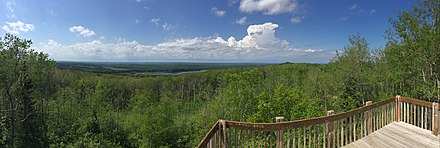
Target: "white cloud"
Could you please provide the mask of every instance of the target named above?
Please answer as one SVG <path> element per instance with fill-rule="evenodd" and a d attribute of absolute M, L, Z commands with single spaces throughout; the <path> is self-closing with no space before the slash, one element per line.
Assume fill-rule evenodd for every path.
<path fill-rule="evenodd" d="M 73 26 L 69 28 L 69 31 L 74 33 L 78 33 L 84 37 L 89 37 L 95 35 L 95 32 L 94 31 L 89 29 L 82 26 Z"/>
<path fill-rule="evenodd" d="M 369 12 L 369 14 L 373 14 L 377 12 L 376 11 L 375 9 L 371 9 Z"/>
<path fill-rule="evenodd" d="M 241 0 L 239 8 L 240 11 L 250 13 L 256 11 L 261 11 L 264 13 L 262 14 L 270 15 L 274 15 L 282 13 L 293 12 L 297 10 L 298 5 L 296 1 L 297 0 Z"/>
<path fill-rule="evenodd" d="M 7 18 L 15 18 L 15 14 L 14 12 L 16 4 L 15 0 L 7 0 L 6 3 L 6 7 L 9 11 L 7 15 Z"/>
<path fill-rule="evenodd" d="M 301 23 L 303 18 L 305 17 L 302 16 L 295 16 L 291 18 L 290 21 L 291 23 L 296 24 Z"/>
<path fill-rule="evenodd" d="M 350 10 L 354 10 L 360 7 L 359 6 L 358 4 L 354 4 L 348 9 Z"/>
<path fill-rule="evenodd" d="M 142 20 L 138 19 L 134 19 L 136 20 L 134 21 L 136 24 L 141 23 Z"/>
<path fill-rule="evenodd" d="M 49 53 L 50 57 L 56 60 L 111 61 L 205 61 L 226 62 L 230 61 L 239 62 L 251 61 L 268 62 L 283 62 L 287 61 L 306 62 L 328 62 L 330 58 L 334 56 L 334 53 L 315 49 L 309 49 L 305 50 L 291 47 L 287 41 L 279 39 L 275 37 L 275 29 L 279 27 L 277 24 L 269 23 L 264 24 L 250 25 L 247 30 L 247 35 L 243 38 L 238 40 L 231 36 L 227 41 L 220 37 L 211 37 L 205 38 L 201 37 L 189 38 L 182 38 L 151 45 L 139 43 L 135 41 L 127 41 L 122 39 L 115 43 L 105 43 L 99 40 L 82 43 L 78 43 L 71 45 L 66 45 L 50 40 L 46 43 L 41 43 L 36 49 L 44 52 Z"/>
<path fill-rule="evenodd" d="M 306 49 L 308 50 L 304 50 L 304 52 L 314 53 L 315 52 L 321 52 L 323 50 L 318 50 L 310 49 Z"/>
<path fill-rule="evenodd" d="M 174 25 L 166 23 L 162 24 L 162 26 L 163 30 L 168 31 L 173 29 L 176 27 Z"/>
<path fill-rule="evenodd" d="M 157 26 L 160 20 L 160 18 L 154 18 L 150 20 L 150 22 L 156 24 Z"/>
<path fill-rule="evenodd" d="M 32 24 L 27 24 L 20 21 L 16 21 L 18 22 L 4 22 L 7 24 L 2 27 L 3 30 L 9 33 L 16 34 L 20 34 L 18 33 L 22 32 L 34 31 L 35 26 Z"/>
<path fill-rule="evenodd" d="M 213 7 L 211 10 L 211 12 L 215 15 L 219 17 L 222 17 L 226 15 L 226 11 L 218 9 L 219 8 Z"/>
<path fill-rule="evenodd" d="M 234 24 L 235 23 L 241 25 L 242 25 L 246 24 L 247 18 L 245 15 L 244 17 L 242 17 L 239 19 L 235 20 Z"/>
<path fill-rule="evenodd" d="M 279 27 L 279 25 L 268 22 L 268 23 L 261 24 L 257 25 L 250 25 L 247 30 L 247 35 L 241 40 L 236 41 L 235 37 L 231 37 L 226 41 L 220 37 L 219 37 L 215 40 L 216 42 L 226 44 L 231 47 L 236 48 L 252 48 L 261 49 L 275 47 L 276 46 L 285 41 L 279 40 L 275 37 L 275 29 Z"/>

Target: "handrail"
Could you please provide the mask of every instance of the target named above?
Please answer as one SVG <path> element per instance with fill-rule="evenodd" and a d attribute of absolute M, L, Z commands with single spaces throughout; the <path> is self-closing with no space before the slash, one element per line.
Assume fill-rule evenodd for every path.
<path fill-rule="evenodd" d="M 406 102 L 418 105 L 427 107 L 431 108 L 432 106 L 432 102 L 425 101 L 411 98 L 401 97 L 401 101 L 404 102 Z M 438 110 L 440 110 L 440 104 L 438 104 Z"/>
<path fill-rule="evenodd" d="M 346 118 L 352 116 L 356 114 L 362 113 L 387 104 L 392 102 L 396 99 L 392 98 L 383 101 L 374 103 L 371 105 L 362 107 L 345 112 L 340 113 L 328 116 L 324 116 L 318 117 L 299 120 L 285 122 L 269 123 L 258 123 L 244 122 L 230 121 L 226 121 L 227 127 L 228 128 L 233 128 L 249 130 L 265 129 L 270 130 L 282 130 L 290 128 L 295 128 L 325 123 Z"/>
<path fill-rule="evenodd" d="M 324 116 L 306 119 L 292 121 L 271 123 L 258 123 L 218 120 L 202 140 L 197 147 L 228 147 L 232 143 L 238 146 L 248 146 L 248 142 L 254 145 L 256 140 L 259 147 L 260 144 L 273 146 L 272 141 L 275 134 L 277 138 L 276 146 L 279 147 L 289 146 L 290 142 L 295 146 L 307 145 L 306 141 L 308 141 L 308 145 L 329 147 L 336 147 L 343 146 L 367 135 L 394 121 L 398 121 L 406 122 L 413 121 L 414 125 L 418 124 L 428 130 L 432 130 L 432 134 L 436 135 L 438 128 L 438 116 L 440 109 L 440 104 L 404 97 L 397 96 L 375 103 L 367 102 L 367 106 L 354 109 L 349 111 L 336 114 L 328 114 L 328 116 Z M 293 136 L 293 141 L 286 140 L 282 137 L 280 142 L 278 136 Z M 254 139 L 255 134 L 259 136 Z M 253 137 L 250 140 L 248 136 Z M 296 137 L 298 141 L 295 144 Z M 420 118 L 421 121 L 415 120 Z M 229 139 L 228 143 L 225 142 Z"/>
<path fill-rule="evenodd" d="M 218 120 L 212 127 L 202 140 L 197 147 L 202 147 L 202 145 L 206 145 L 209 141 L 209 139 L 211 139 L 219 129 L 219 121 L 221 120 Z M 205 140 L 206 139 L 208 140 Z"/>

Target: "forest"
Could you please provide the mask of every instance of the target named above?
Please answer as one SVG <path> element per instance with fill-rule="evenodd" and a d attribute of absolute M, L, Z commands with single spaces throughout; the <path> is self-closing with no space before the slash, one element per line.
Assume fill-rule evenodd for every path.
<path fill-rule="evenodd" d="M 386 43 L 382 49 L 371 49 L 366 39 L 359 34 L 348 37 L 348 43 L 328 64 L 287 63 L 250 67 L 243 67 L 212 69 L 202 73 L 194 73 L 178 75 L 150 76 L 137 77 L 57 68 L 56 62 L 47 55 L 30 49 L 32 41 L 8 34 L 0 39 L 0 147 L 195 147 L 217 119 L 256 122 L 274 122 L 275 116 L 284 116 L 286 120 L 295 120 L 325 115 L 326 110 L 345 111 L 362 106 L 365 101 L 380 101 L 398 95 L 436 102 L 440 101 L 440 13 L 440 0 L 427 0 L 416 3 L 412 10 L 399 12 L 395 18 L 390 18 L 391 28 L 385 31 Z"/>

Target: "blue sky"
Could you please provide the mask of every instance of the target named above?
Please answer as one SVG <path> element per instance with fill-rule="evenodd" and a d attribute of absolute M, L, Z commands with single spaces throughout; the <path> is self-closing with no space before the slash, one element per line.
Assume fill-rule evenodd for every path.
<path fill-rule="evenodd" d="M 371 49 L 382 48 L 385 44 L 385 30 L 391 27 L 388 20 L 400 11 L 409 10 L 416 1 L 388 0 L 241 0 L 5 0 L 0 3 L 0 33 L 4 34 L 9 32 L 23 38 L 32 39 L 34 43 L 33 48 L 48 53 L 54 60 L 63 61 L 143 61 L 202 62 L 297 62 L 326 63 L 334 56 L 334 51 L 343 49 L 347 45 L 349 36 L 359 33 L 368 40 Z"/>

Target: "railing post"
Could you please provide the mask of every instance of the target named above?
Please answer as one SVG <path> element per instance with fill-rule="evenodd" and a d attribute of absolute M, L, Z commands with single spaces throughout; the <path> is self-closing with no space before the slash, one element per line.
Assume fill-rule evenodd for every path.
<path fill-rule="evenodd" d="M 366 124 L 367 131 L 367 135 L 370 135 L 372 132 L 372 110 L 368 110 L 370 111 L 367 111 L 367 116 L 365 117 L 367 121 L 366 122 L 367 126 Z M 367 101 L 366 104 L 366 106 L 368 106 L 372 104 L 372 101 Z"/>
<path fill-rule="evenodd" d="M 438 132 L 438 117 L 439 119 L 438 115 L 439 117 L 438 112 L 438 103 L 433 102 L 432 105 L 432 134 L 436 136 L 437 136 Z"/>
<path fill-rule="evenodd" d="M 282 130 L 277 130 L 276 133 L 276 147 L 279 148 L 283 148 L 284 146 L 284 131 Z M 284 117 L 276 117 L 276 122 L 283 122 Z"/>
<path fill-rule="evenodd" d="M 226 124 L 225 120 L 221 120 L 219 121 L 220 137 L 220 147 L 222 148 L 226 148 Z"/>
<path fill-rule="evenodd" d="M 328 128 L 327 126 L 328 132 L 328 144 L 327 148 L 334 148 L 334 122 L 332 121 L 331 120 L 328 124 Z M 327 116 L 329 116 L 334 114 L 334 111 L 332 110 L 328 111 L 327 112 Z"/>
<path fill-rule="evenodd" d="M 400 104 L 402 104 L 400 102 L 401 96 L 399 95 L 396 96 L 396 102 L 395 100 L 396 104 L 396 109 L 395 107 L 396 114 L 395 112 L 396 118 L 395 116 L 396 122 L 400 122 L 400 114 L 401 108 Z"/>

